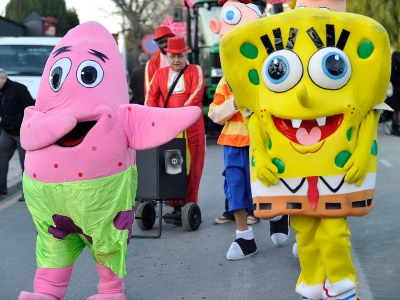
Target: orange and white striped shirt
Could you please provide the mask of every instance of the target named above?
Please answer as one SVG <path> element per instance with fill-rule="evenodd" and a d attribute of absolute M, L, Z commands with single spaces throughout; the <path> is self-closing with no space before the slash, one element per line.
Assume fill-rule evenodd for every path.
<path fill-rule="evenodd" d="M 235 109 L 234 102 L 234 97 L 224 77 L 222 77 L 215 92 L 213 101 L 210 106 L 208 115 L 213 122 L 224 126 L 217 142 L 218 144 L 227 146 L 240 147 L 249 146 L 250 142 L 249 138 L 249 134 L 245 125 L 240 111 Z"/>

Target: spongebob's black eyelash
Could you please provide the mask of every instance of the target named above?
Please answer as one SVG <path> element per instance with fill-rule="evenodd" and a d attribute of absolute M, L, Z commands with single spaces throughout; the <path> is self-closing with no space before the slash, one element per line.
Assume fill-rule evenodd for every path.
<path fill-rule="evenodd" d="M 335 45 L 335 34 L 334 25 L 330 24 L 327 24 L 326 27 L 326 34 L 327 32 L 326 41 L 327 47 L 334 47 Z"/>
<path fill-rule="evenodd" d="M 282 36 L 280 28 L 277 28 L 273 30 L 273 33 L 275 41 L 275 47 L 276 51 L 283 50 L 284 48 L 282 38 Z"/>
<path fill-rule="evenodd" d="M 271 42 L 269 38 L 268 34 L 266 34 L 260 37 L 260 38 L 266 50 L 269 55 L 275 51 Z"/>
<path fill-rule="evenodd" d="M 324 44 L 320 38 L 316 30 L 312 27 L 306 31 L 309 36 L 317 48 L 319 49 L 325 46 L 324 45 Z"/>
<path fill-rule="evenodd" d="M 343 29 L 340 36 L 338 41 L 336 45 L 336 47 L 342 50 L 344 50 L 346 44 L 350 33 L 349 31 Z"/>
<path fill-rule="evenodd" d="M 346 44 L 350 34 L 351 33 L 343 28 L 337 43 L 335 47 L 335 44 L 335 28 L 333 24 L 326 24 L 326 43 L 327 47 L 334 47 L 339 49 L 344 50 Z M 283 50 L 284 49 L 281 31 L 280 27 L 273 29 L 274 41 L 274 46 L 272 43 L 267 33 L 260 37 L 261 41 L 269 55 L 275 51 Z M 316 30 L 312 27 L 306 31 L 309 36 L 317 48 L 319 49 L 325 46 L 323 42 L 320 38 Z M 292 50 L 294 47 L 298 33 L 298 28 L 290 28 L 290 30 L 287 45 L 286 43 L 286 48 Z"/>

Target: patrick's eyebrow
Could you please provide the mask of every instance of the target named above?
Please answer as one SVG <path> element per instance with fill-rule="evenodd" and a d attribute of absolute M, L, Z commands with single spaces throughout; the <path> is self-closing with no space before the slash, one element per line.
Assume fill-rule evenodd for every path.
<path fill-rule="evenodd" d="M 68 48 L 71 48 L 71 46 L 64 46 L 66 47 L 62 47 L 58 49 L 53 52 L 54 55 L 53 58 L 61 54 L 62 53 L 72 51 Z"/>
<path fill-rule="evenodd" d="M 100 59 L 105 63 L 105 59 L 109 60 L 109 58 L 104 54 L 100 52 L 93 49 L 89 49 L 91 50 L 87 52 L 90 52 L 88 53 L 94 55 Z"/>

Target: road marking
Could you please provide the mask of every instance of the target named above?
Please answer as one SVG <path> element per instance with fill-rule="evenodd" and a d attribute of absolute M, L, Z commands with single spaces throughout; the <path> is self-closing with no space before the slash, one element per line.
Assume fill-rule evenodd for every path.
<path fill-rule="evenodd" d="M 379 162 L 380 160 L 380 164 L 381 162 L 384 166 L 389 167 L 393 167 L 393 164 L 392 164 L 388 161 L 385 159 L 380 159 Z"/>
<path fill-rule="evenodd" d="M 374 300 L 373 295 L 370 289 L 368 282 L 361 266 L 361 264 L 356 253 L 355 249 L 353 247 L 352 252 L 352 258 L 353 264 L 356 269 L 357 275 L 357 282 L 358 284 L 357 295 L 360 299 L 367 300 Z"/>
<path fill-rule="evenodd" d="M 18 202 L 18 200 L 22 194 L 18 193 L 16 195 L 9 200 L 8 199 L 5 203 L 1 204 L 0 205 L 0 211 L 1 211 L 9 207 L 17 202 Z"/>

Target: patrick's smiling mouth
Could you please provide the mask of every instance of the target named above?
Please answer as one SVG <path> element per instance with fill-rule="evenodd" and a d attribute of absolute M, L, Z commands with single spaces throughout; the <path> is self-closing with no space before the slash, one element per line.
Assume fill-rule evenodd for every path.
<path fill-rule="evenodd" d="M 62 147 L 74 147 L 80 144 L 84 139 L 87 134 L 94 126 L 97 122 L 95 121 L 87 121 L 85 122 L 78 122 L 76 126 L 67 134 L 61 138 L 56 142 L 56 144 Z"/>
<path fill-rule="evenodd" d="M 334 116 L 323 117 L 311 120 L 291 119 L 286 119 L 278 118 L 272 115 L 272 119 L 277 129 L 286 137 L 293 142 L 300 145 L 305 146 L 309 146 L 314 145 L 324 140 L 334 133 L 338 128 L 343 120 L 343 114 L 333 115 Z"/>

